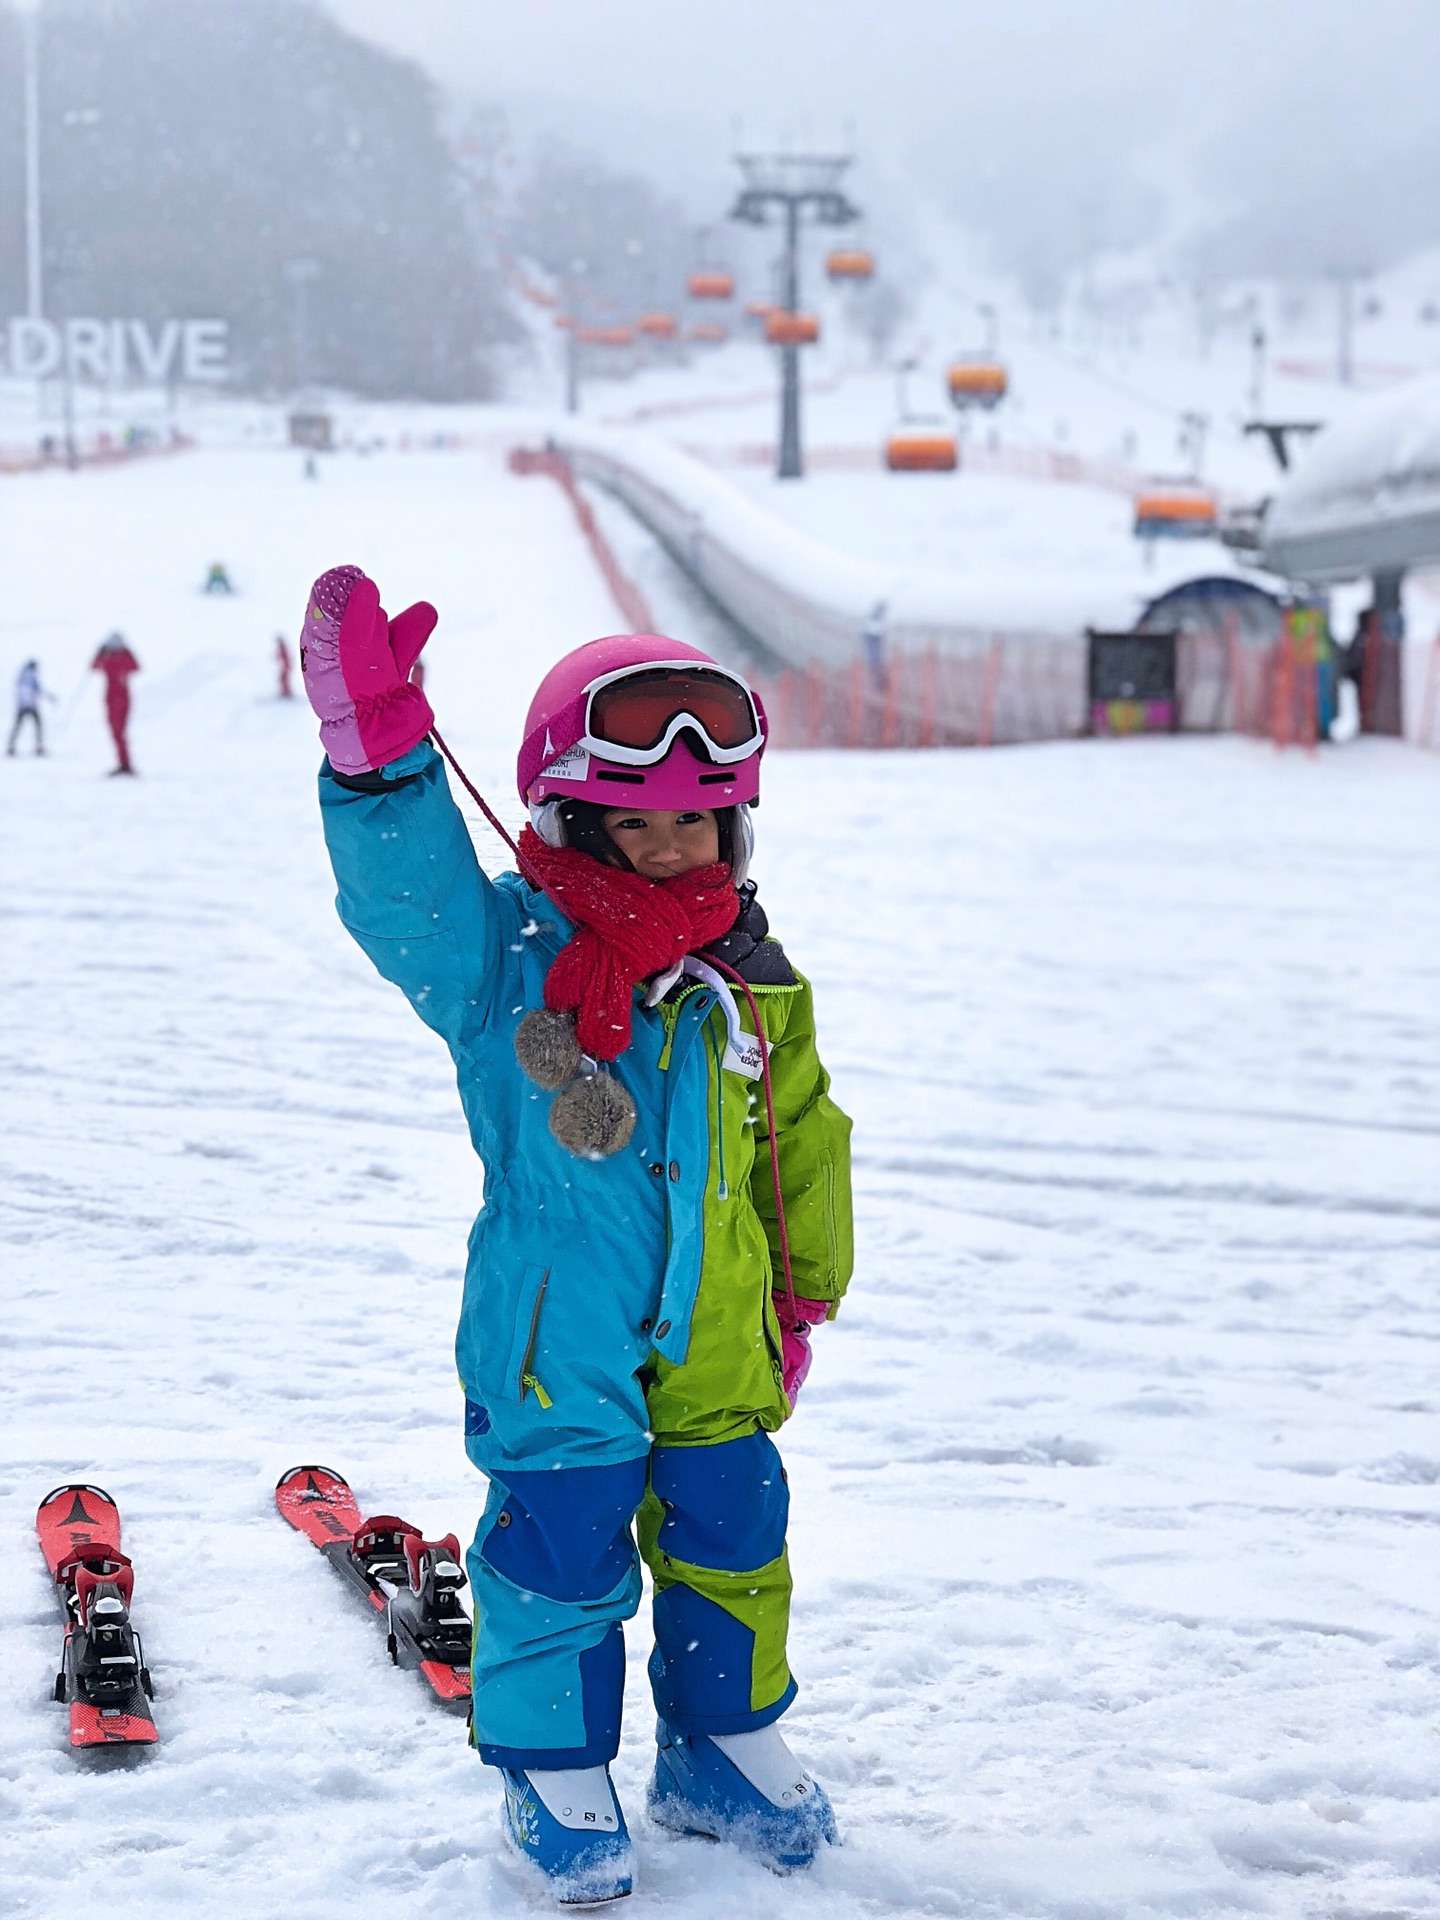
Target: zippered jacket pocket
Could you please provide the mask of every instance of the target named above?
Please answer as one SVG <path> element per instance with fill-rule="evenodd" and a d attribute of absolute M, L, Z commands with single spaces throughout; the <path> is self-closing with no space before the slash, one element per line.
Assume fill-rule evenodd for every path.
<path fill-rule="evenodd" d="M 485 1395 L 493 1401 L 506 1401 L 516 1405 L 533 1391 L 543 1407 L 550 1403 L 535 1369 L 535 1355 L 540 1318 L 551 1269 L 537 1264 L 524 1267 L 508 1323 L 481 1322 L 480 1333 L 485 1360 L 480 1368 Z"/>

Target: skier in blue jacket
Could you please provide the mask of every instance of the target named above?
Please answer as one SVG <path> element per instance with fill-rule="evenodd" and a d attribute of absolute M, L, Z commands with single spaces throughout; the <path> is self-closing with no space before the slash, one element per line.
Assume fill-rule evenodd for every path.
<path fill-rule="evenodd" d="M 815 1050 L 810 990 L 772 938 L 747 876 L 764 719 L 745 683 L 692 647 L 654 636 L 620 636 L 576 649 L 547 676 L 531 705 L 517 781 L 531 816 L 518 848 L 523 872 L 485 878 L 429 737 L 434 716 L 409 672 L 437 617 L 423 605 L 388 621 L 372 582 L 347 567 L 321 577 L 307 607 L 301 666 L 327 751 L 319 793 L 342 921 L 450 1048 L 469 1129 L 485 1170 L 485 1204 L 472 1233 L 457 1348 L 468 1455 L 491 1483 L 468 1563 L 476 1604 L 472 1727 L 482 1758 L 503 1772 L 510 1840 L 551 1877 L 561 1900 L 599 1901 L 630 1891 L 629 1834 L 607 1770 L 618 1748 L 624 1660 L 621 1622 L 638 1608 L 642 1554 L 655 1584 L 652 1684 L 660 1722 L 648 1805 L 659 1824 L 740 1842 L 780 1869 L 805 1865 L 836 1833 L 826 1796 L 789 1752 L 776 1723 L 796 1695 L 785 1652 L 791 1579 L 785 1549 L 788 1491 L 773 1441 L 808 1367 L 810 1329 L 832 1315 L 851 1271 L 847 1132 Z"/>

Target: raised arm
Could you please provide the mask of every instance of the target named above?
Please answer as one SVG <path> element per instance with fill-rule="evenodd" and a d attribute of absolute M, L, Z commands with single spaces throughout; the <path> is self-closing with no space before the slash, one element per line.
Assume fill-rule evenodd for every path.
<path fill-rule="evenodd" d="M 337 908 L 343 923 L 383 976 L 401 988 L 422 1018 L 455 1049 L 468 1026 L 485 1022 L 502 972 L 506 945 L 500 923 L 516 917 L 512 902 L 501 896 L 481 871 L 464 821 L 450 794 L 441 758 L 424 742 L 367 776 L 338 775 L 327 761 L 319 777 L 320 802 L 327 847 L 338 885 Z"/>
<path fill-rule="evenodd" d="M 429 704 L 408 675 L 438 616 L 424 602 L 388 621 L 375 586 L 355 567 L 331 569 L 312 588 L 301 645 L 302 672 L 328 754 L 318 782 L 326 841 L 339 888 L 337 905 L 342 921 L 385 978 L 400 986 L 424 1020 L 456 1049 L 466 1029 L 485 1019 L 502 970 L 506 942 L 500 924 L 516 912 L 481 873 L 465 824 L 448 790 L 443 763 L 425 738 L 434 720 Z"/>

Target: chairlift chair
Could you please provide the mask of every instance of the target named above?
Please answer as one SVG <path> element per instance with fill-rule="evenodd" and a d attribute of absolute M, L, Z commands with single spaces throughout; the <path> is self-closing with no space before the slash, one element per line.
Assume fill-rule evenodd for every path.
<path fill-rule="evenodd" d="M 886 468 L 893 472 L 937 471 L 954 472 L 959 464 L 958 446 L 955 434 L 941 423 L 907 422 L 892 430 L 885 441 L 884 454 Z"/>
<path fill-rule="evenodd" d="M 974 408 L 993 410 L 1006 397 L 1009 387 L 1008 372 L 1003 362 L 987 356 L 966 356 L 953 361 L 947 372 L 947 388 L 951 402 L 959 411 Z"/>
<path fill-rule="evenodd" d="M 690 273 L 687 283 L 687 291 L 690 299 L 728 301 L 734 296 L 734 276 L 726 270 L 704 269 Z"/>
<path fill-rule="evenodd" d="M 1141 490 L 1135 498 L 1134 536 L 1151 541 L 1158 538 L 1187 539 L 1214 537 L 1217 532 L 1217 501 L 1209 489 L 1191 482 L 1157 482 Z"/>
<path fill-rule="evenodd" d="M 833 282 L 841 283 L 846 282 L 862 283 L 872 278 L 875 270 L 874 256 L 868 249 L 856 246 L 832 248 L 826 255 L 825 270 L 828 278 Z"/>
<path fill-rule="evenodd" d="M 765 317 L 764 328 L 766 341 L 771 345 L 784 346 L 798 346 L 818 343 L 820 334 L 819 318 L 813 314 L 792 312 L 772 307 Z"/>

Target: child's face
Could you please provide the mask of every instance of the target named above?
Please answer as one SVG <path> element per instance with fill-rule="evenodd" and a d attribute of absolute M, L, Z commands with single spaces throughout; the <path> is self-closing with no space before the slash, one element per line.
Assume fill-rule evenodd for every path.
<path fill-rule="evenodd" d="M 680 811 L 609 809 L 603 814 L 603 824 L 614 845 L 625 855 L 637 873 L 656 881 L 669 879 L 692 869 L 716 863 L 719 858 L 719 836 L 715 813 L 709 809 Z"/>

